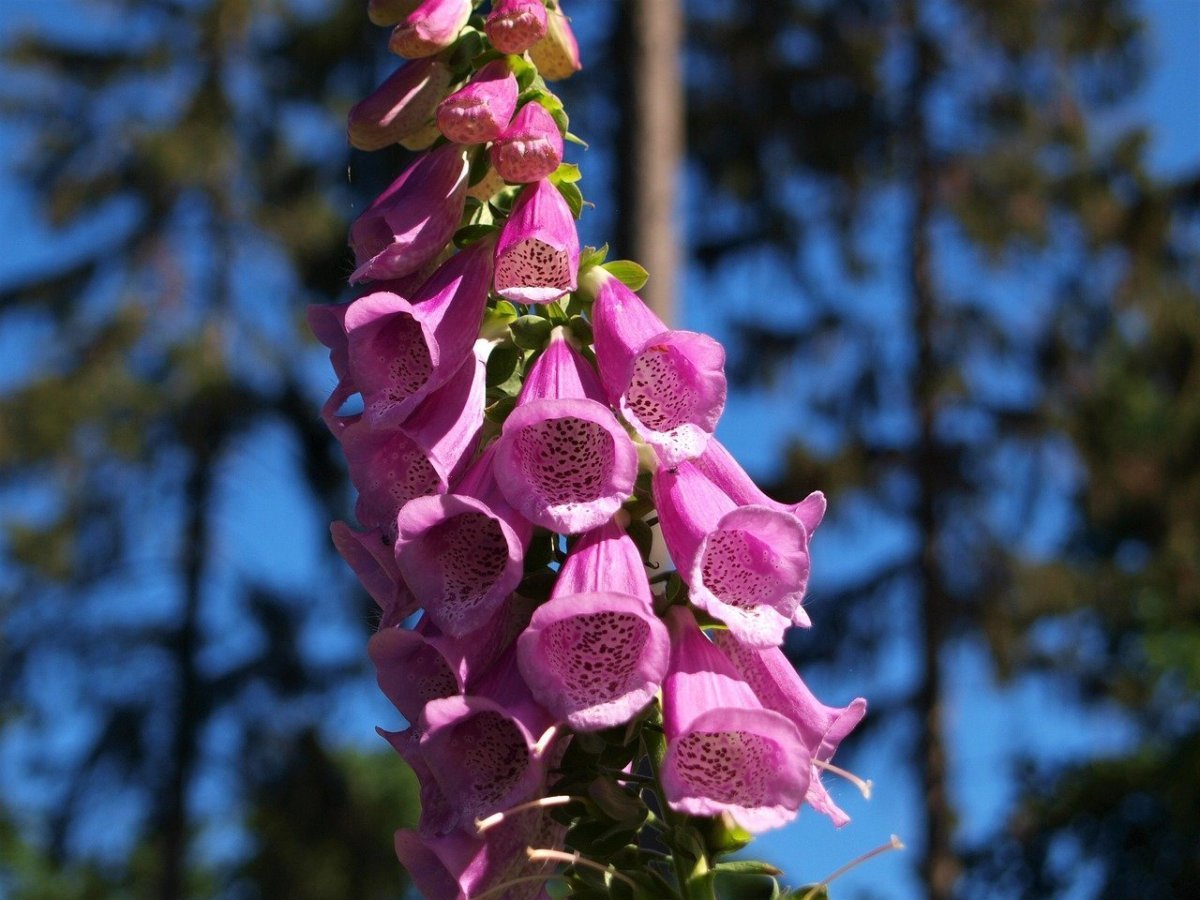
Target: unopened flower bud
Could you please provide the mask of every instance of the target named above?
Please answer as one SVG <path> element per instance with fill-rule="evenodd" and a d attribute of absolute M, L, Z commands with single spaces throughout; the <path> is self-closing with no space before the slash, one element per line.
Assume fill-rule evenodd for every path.
<path fill-rule="evenodd" d="M 561 4 L 554 2 L 548 11 L 546 35 L 529 49 L 530 58 L 538 68 L 540 74 L 547 80 L 563 80 L 582 68 L 577 41 L 568 21 L 561 8 Z"/>
<path fill-rule="evenodd" d="M 509 54 L 521 54 L 532 47 L 547 34 L 547 13 L 542 0 L 496 0 L 485 24 L 485 30 L 490 41 L 496 49 Z"/>
<path fill-rule="evenodd" d="M 471 0 L 424 0 L 393 30 L 389 43 L 389 50 L 397 55 L 408 58 L 419 58 L 433 55 L 452 44 L 470 17 Z"/>
<path fill-rule="evenodd" d="M 442 134 L 455 143 L 464 144 L 477 144 L 496 140 L 509 125 L 517 105 L 518 87 L 516 79 L 503 60 L 497 60 L 483 66 L 470 83 L 441 102 L 437 110 L 437 124 Z"/>
<path fill-rule="evenodd" d="M 491 147 L 490 158 L 493 166 L 508 183 L 532 183 L 547 177 L 561 165 L 563 154 L 563 138 L 553 117 L 539 102 L 528 102 L 516 115 L 509 126 Z"/>
<path fill-rule="evenodd" d="M 409 138 L 427 125 L 438 103 L 445 95 L 451 81 L 451 71 L 439 58 L 428 58 L 407 63 L 399 68 L 374 91 L 350 110 L 347 126 L 348 141 L 358 149 L 370 151 L 379 149 Z"/>

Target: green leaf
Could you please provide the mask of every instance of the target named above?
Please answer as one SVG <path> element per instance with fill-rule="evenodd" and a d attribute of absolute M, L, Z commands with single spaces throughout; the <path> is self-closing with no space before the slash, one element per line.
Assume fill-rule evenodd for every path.
<path fill-rule="evenodd" d="M 593 780 L 588 787 L 588 796 L 595 802 L 601 813 L 613 821 L 630 829 L 637 829 L 646 818 L 647 810 L 642 800 L 610 778 L 601 777 Z"/>
<path fill-rule="evenodd" d="M 588 320 L 583 317 L 578 315 L 574 315 L 569 318 L 567 326 L 573 335 L 583 344 L 592 344 L 594 338 L 592 325 Z"/>
<path fill-rule="evenodd" d="M 523 93 L 532 87 L 538 76 L 537 68 L 522 56 L 510 55 L 505 58 L 509 69 L 517 80 L 519 91 Z"/>
<path fill-rule="evenodd" d="M 628 260 L 616 260 L 602 264 L 602 268 L 617 278 L 630 289 L 634 291 L 640 290 L 646 283 L 650 274 L 638 263 Z"/>
<path fill-rule="evenodd" d="M 527 350 L 538 350 L 542 348 L 549 338 L 553 325 L 548 319 L 538 315 L 523 315 L 514 320 L 510 326 L 514 342 L 520 347 Z"/>
<path fill-rule="evenodd" d="M 488 357 L 486 368 L 486 385 L 490 388 L 499 388 L 503 389 L 516 373 L 522 354 L 518 347 L 502 344 L 494 347 Z M 505 394 L 516 393 L 505 390 Z"/>
<path fill-rule="evenodd" d="M 578 219 L 581 214 L 584 201 L 582 193 L 576 184 L 571 182 L 557 184 L 556 186 L 566 201 L 571 211 L 574 218 Z"/>
<path fill-rule="evenodd" d="M 458 229 L 454 236 L 455 247 L 462 249 L 486 237 L 499 231 L 499 227 L 493 224 L 474 224 Z"/>
<path fill-rule="evenodd" d="M 580 276 L 588 269 L 598 265 L 602 264 L 605 260 L 609 251 L 609 246 L 606 242 L 602 247 L 596 248 L 588 246 L 584 247 L 580 260 L 579 270 Z"/>
<path fill-rule="evenodd" d="M 505 334 L 510 324 L 518 317 L 518 313 L 514 305 L 507 301 L 500 301 L 485 311 L 480 330 L 480 337 L 490 340 L 498 338 Z"/>
<path fill-rule="evenodd" d="M 578 182 L 582 177 L 582 173 L 578 166 L 574 164 L 564 162 L 560 164 L 556 170 L 549 176 L 550 181 L 555 184 L 570 183 Z"/>
<path fill-rule="evenodd" d="M 716 863 L 712 868 L 716 873 L 768 876 L 776 876 L 782 874 L 781 870 L 765 861 L 753 860 L 733 860 Z"/>
<path fill-rule="evenodd" d="M 502 425 L 515 406 L 516 402 L 516 396 L 506 396 L 497 400 L 485 408 L 485 415 L 489 421 Z"/>

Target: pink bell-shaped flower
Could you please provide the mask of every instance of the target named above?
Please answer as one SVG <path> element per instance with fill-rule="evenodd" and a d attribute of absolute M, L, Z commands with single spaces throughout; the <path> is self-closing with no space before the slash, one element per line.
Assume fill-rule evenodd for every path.
<path fill-rule="evenodd" d="M 482 896 L 507 884 L 503 892 L 489 895 L 506 900 L 533 900 L 545 897 L 545 878 L 550 876 L 556 865 L 554 861 L 531 860 L 526 851 L 530 847 L 555 850 L 562 848 L 566 829 L 555 821 L 545 810 L 534 810 L 507 817 L 479 837 L 460 831 L 438 836 L 423 835 L 410 829 L 399 829 L 395 835 L 395 851 L 421 897 L 463 900 Z"/>
<path fill-rule="evenodd" d="M 740 678 L 726 657 L 705 637 L 687 608 L 675 605 L 666 615 L 672 643 L 670 666 L 663 685 L 663 711 L 667 750 L 662 765 L 662 783 L 669 806 L 688 815 L 713 816 L 728 812 L 741 827 L 755 833 L 784 825 L 795 817 L 808 789 L 811 763 L 809 753 L 795 724 L 781 713 L 764 708 L 749 685 Z"/>
<path fill-rule="evenodd" d="M 823 519 L 826 508 L 826 498 L 822 492 L 815 490 L 798 503 L 788 504 L 777 502 L 762 492 L 724 446 L 714 438 L 707 442 L 703 452 L 694 460 L 694 465 L 711 482 L 726 494 L 738 505 L 760 505 L 792 514 L 801 521 L 811 536 Z"/>
<path fill-rule="evenodd" d="M 564 149 L 563 140 L 557 124 L 544 106 L 534 100 L 522 106 L 503 133 L 496 139 L 489 151 L 492 166 L 508 183 L 534 183 L 546 178 L 555 171 L 562 162 Z"/>
<path fill-rule="evenodd" d="M 546 80 L 563 80 L 582 68 L 577 40 L 567 18 L 562 11 L 562 4 L 556 0 L 552 0 L 547 12 L 547 30 L 545 36 L 529 49 L 530 58 Z"/>
<path fill-rule="evenodd" d="M 591 731 L 627 723 L 653 699 L 664 677 L 669 656 L 669 639 L 665 627 L 653 612 L 644 566 L 635 545 L 613 520 L 583 535 L 562 566 L 550 600 L 535 610 L 529 626 L 518 640 L 518 660 L 524 679 L 539 702 L 576 731 Z"/>
<path fill-rule="evenodd" d="M 348 361 L 353 383 L 363 397 L 364 417 L 374 429 L 400 425 L 430 392 L 443 385 L 471 353 L 483 315 L 492 274 L 492 248 L 489 242 L 481 241 L 447 260 L 409 299 L 387 290 L 379 290 L 354 300 L 345 313 L 344 322 L 348 340 Z"/>
<path fill-rule="evenodd" d="M 847 707 L 837 708 L 825 706 L 810 691 L 780 648 L 752 648 L 736 640 L 731 633 L 718 631 L 713 634 L 713 642 L 720 648 L 765 707 L 780 712 L 796 724 L 813 760 L 806 800 L 810 805 L 833 820 L 835 826 L 840 827 L 849 821 L 849 817 L 834 803 L 821 782 L 821 769 L 817 763 L 828 763 L 841 742 L 863 718 L 868 707 L 865 698 L 856 698 Z"/>
<path fill-rule="evenodd" d="M 470 83 L 444 99 L 437 108 L 437 123 L 440 131 L 448 139 L 459 144 L 478 144 L 496 140 L 508 127 L 516 109 L 519 85 L 504 60 L 495 60 L 480 69 Z"/>
<path fill-rule="evenodd" d="M 377 682 L 382 692 L 410 724 L 418 723 L 427 702 L 460 694 L 464 688 L 451 660 L 447 659 L 435 641 L 429 641 L 427 634 L 431 630 L 427 618 L 423 618 L 416 629 L 390 628 L 378 630 L 368 642 L 368 654 L 376 669 Z"/>
<path fill-rule="evenodd" d="M 801 606 L 809 574 L 808 535 L 802 523 L 793 515 L 763 506 L 738 506 L 711 483 L 688 461 L 673 468 L 659 467 L 653 476 L 653 492 L 665 542 L 682 578 L 688 584 L 692 603 L 725 623 L 738 639 L 757 647 L 777 646 L 789 624 L 809 625 L 808 617 Z"/>
<path fill-rule="evenodd" d="M 485 31 L 493 46 L 503 53 L 521 55 L 545 36 L 547 29 L 547 13 L 542 0 L 495 0 L 485 23 Z"/>
<path fill-rule="evenodd" d="M 350 226 L 350 244 L 355 254 L 356 269 L 350 278 L 350 283 L 403 277 L 419 270 L 441 252 L 459 225 L 465 202 L 468 177 L 468 166 L 463 148 L 449 144 L 422 155 L 403 172 Z"/>
<path fill-rule="evenodd" d="M 504 496 L 528 520 L 559 533 L 572 534 L 587 531 L 607 521 L 631 494 L 637 472 L 637 450 L 602 399 L 601 389 L 591 366 L 567 341 L 561 329 L 556 329 L 546 350 L 529 372 L 516 406 L 506 420 L 497 446 L 496 473 Z"/>
<path fill-rule="evenodd" d="M 498 487 L 494 470 L 496 444 L 491 444 L 451 493 L 414 498 L 401 509 L 397 520 L 396 561 L 405 579 L 439 629 L 452 636 L 462 636 L 483 626 L 523 578 L 523 558 L 532 530 L 529 522 L 515 510 Z"/>
<path fill-rule="evenodd" d="M 575 223 L 565 199 L 554 185 L 544 179 L 523 189 L 516 201 L 498 239 L 494 273 L 494 289 L 500 296 L 515 303 L 532 304 L 551 302 L 576 289 L 580 247 Z"/>
<path fill-rule="evenodd" d="M 378 526 L 394 541 L 397 514 L 406 503 L 415 497 L 444 492 L 466 465 L 475 449 L 483 419 L 482 409 L 485 391 L 483 364 L 471 356 L 443 386 L 429 395 L 400 428 L 372 429 L 365 418 L 360 417 L 343 427 L 338 436 L 346 456 L 351 479 L 360 493 L 356 509 L 358 520 L 368 528 Z"/>
<path fill-rule="evenodd" d="M 592 314 L 597 362 L 601 380 L 609 399 L 642 439 L 654 447 L 664 465 L 673 465 L 700 455 L 709 440 L 724 408 L 726 396 L 725 355 L 720 343 L 706 335 L 685 331 L 670 331 L 645 305 L 639 297 L 614 276 L 597 266 L 584 277 L 595 293 Z"/>
<path fill-rule="evenodd" d="M 411 59 L 431 56 L 450 46 L 469 19 L 472 7 L 471 0 L 423 0 L 394 29 L 389 41 L 389 50 L 397 55 Z"/>
<path fill-rule="evenodd" d="M 356 148 L 367 151 L 377 150 L 396 143 L 414 134 L 426 125 L 451 84 L 452 70 L 440 59 L 432 57 L 403 64 L 374 91 L 350 110 L 347 122 L 347 133 L 350 144 Z"/>

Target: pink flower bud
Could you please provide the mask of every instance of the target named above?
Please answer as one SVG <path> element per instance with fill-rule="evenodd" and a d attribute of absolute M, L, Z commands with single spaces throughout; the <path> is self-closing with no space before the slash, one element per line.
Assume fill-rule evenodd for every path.
<path fill-rule="evenodd" d="M 483 66 L 470 83 L 441 102 L 437 110 L 437 124 L 442 134 L 455 143 L 464 144 L 486 143 L 499 137 L 507 128 L 516 108 L 518 93 L 517 82 L 502 59 Z"/>
<path fill-rule="evenodd" d="M 530 58 L 546 80 L 563 80 L 582 68 L 577 42 L 568 20 L 562 11 L 560 3 L 554 2 L 548 12 L 546 35 L 529 49 Z"/>
<path fill-rule="evenodd" d="M 393 30 L 389 43 L 389 50 L 397 55 L 411 59 L 431 56 L 451 45 L 467 22 L 471 12 L 471 0 L 424 0 Z"/>
<path fill-rule="evenodd" d="M 517 303 L 549 303 L 576 289 L 580 250 L 575 223 L 568 206 L 558 189 L 546 179 L 525 188 L 517 199 L 497 242 L 494 278 L 494 291 L 504 298 Z"/>
<path fill-rule="evenodd" d="M 528 50 L 547 34 L 547 13 L 542 0 L 496 0 L 485 24 L 485 30 L 490 41 L 497 50 L 510 54 L 521 54 Z"/>
<path fill-rule="evenodd" d="M 563 138 L 551 114 L 540 103 L 530 102 L 521 108 L 509 126 L 491 147 L 490 158 L 493 166 L 508 183 L 532 183 L 547 177 L 557 169 L 563 158 Z"/>
<path fill-rule="evenodd" d="M 407 63 L 399 68 L 372 93 L 352 108 L 348 116 L 347 134 L 351 145 L 362 150 L 372 151 L 391 145 L 415 133 L 427 124 L 451 83 L 451 71 L 440 59 L 430 58 Z"/>
<path fill-rule="evenodd" d="M 357 268 L 350 278 L 351 283 L 401 277 L 417 271 L 437 256 L 450 239 L 459 223 L 465 201 L 468 167 L 463 151 L 455 145 L 445 145 L 418 158 L 353 223 L 350 230 L 350 244 L 354 251 Z"/>

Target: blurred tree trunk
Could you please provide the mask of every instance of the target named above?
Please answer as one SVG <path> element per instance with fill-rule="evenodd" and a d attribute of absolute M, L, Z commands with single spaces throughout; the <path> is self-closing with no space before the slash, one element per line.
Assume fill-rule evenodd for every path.
<path fill-rule="evenodd" d="M 625 82 L 618 96 L 627 99 L 620 105 L 617 174 L 620 213 L 615 234 L 617 253 L 630 256 L 648 269 L 652 276 L 640 294 L 649 307 L 668 325 L 680 317 L 675 293 L 679 274 L 680 238 L 677 222 L 677 190 L 684 145 L 684 101 L 682 75 L 683 12 L 681 0 L 622 0 L 619 22 L 614 34 L 613 56 Z"/>

